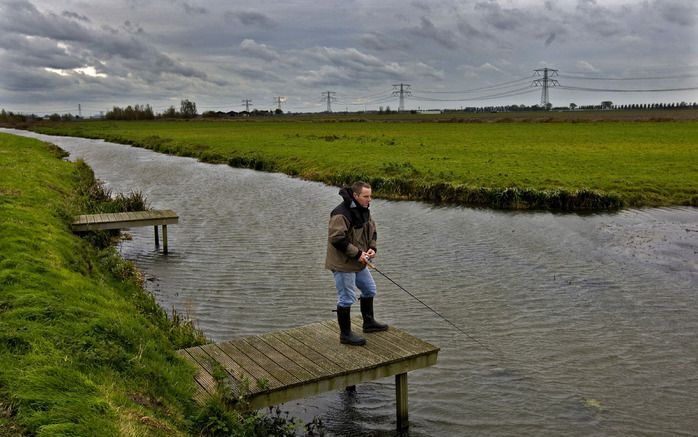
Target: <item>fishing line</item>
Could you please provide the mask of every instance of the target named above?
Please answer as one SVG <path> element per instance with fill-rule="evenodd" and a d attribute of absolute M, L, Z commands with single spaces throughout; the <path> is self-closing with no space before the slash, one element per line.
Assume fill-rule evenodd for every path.
<path fill-rule="evenodd" d="M 496 352 L 479 340 L 455 324 L 409 291 L 396 282 L 386 274 L 380 270 L 372 263 L 368 260 L 365 260 L 367 266 L 380 274 L 410 296 L 439 317 L 458 331 L 463 334 L 489 352 L 500 358 L 504 358 L 502 355 Z"/>
<path fill-rule="evenodd" d="M 529 373 L 521 369 L 520 362 L 494 350 L 461 328 L 420 299 L 412 293 L 403 287 L 379 269 L 367 259 L 365 259 L 366 266 L 376 271 L 396 286 L 446 322 L 458 331 L 498 358 L 502 364 L 507 362 L 524 374 Z M 547 379 L 544 383 L 557 386 L 566 393 L 572 393 L 575 397 L 580 398 L 583 403 L 587 399 L 582 397 L 575 391 L 569 389 L 569 384 L 552 379 Z M 546 399 L 557 402 L 555 398 L 542 394 Z M 539 379 L 536 375 L 527 375 L 533 380 Z"/>

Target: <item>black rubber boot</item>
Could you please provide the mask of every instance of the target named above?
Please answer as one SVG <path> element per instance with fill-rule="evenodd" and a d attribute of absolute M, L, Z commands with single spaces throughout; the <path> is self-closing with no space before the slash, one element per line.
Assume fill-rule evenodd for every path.
<path fill-rule="evenodd" d="M 340 330 L 340 343 L 358 346 L 365 345 L 366 341 L 364 338 L 351 331 L 350 307 L 345 307 L 337 306 L 337 313 L 338 323 Z"/>
<path fill-rule="evenodd" d="M 373 308 L 373 302 L 374 298 L 370 297 L 366 298 L 360 298 L 360 303 L 361 311 L 363 319 L 363 332 L 365 333 L 385 331 L 389 328 L 387 324 L 383 324 L 379 322 L 374 319 Z"/>

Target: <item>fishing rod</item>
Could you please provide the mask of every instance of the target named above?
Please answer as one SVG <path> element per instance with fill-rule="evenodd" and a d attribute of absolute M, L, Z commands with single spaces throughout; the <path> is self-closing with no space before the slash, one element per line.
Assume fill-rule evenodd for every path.
<path fill-rule="evenodd" d="M 396 286 L 446 322 L 458 331 L 463 334 L 489 352 L 498 357 L 502 356 L 490 348 L 482 342 L 458 326 L 413 294 L 376 267 L 367 257 L 364 260 L 367 266 L 380 274 Z"/>

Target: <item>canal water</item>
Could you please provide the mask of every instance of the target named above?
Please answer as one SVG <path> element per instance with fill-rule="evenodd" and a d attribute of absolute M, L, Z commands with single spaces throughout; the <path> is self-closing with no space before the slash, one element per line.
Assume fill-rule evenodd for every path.
<path fill-rule="evenodd" d="M 539 212 L 507 212 L 374 199 L 371 208 L 379 227 L 378 268 L 469 334 L 464 336 L 380 275 L 374 274 L 377 283 L 376 314 L 380 320 L 399 327 L 441 348 L 437 366 L 409 373 L 410 436 L 540 436 L 544 435 L 577 436 L 698 435 L 698 208 L 645 209 L 586 215 Z M 53 142 L 70 153 L 70 159 L 84 159 L 114 192 L 142 191 L 153 208 L 172 208 L 180 214 L 180 224 L 168 227 L 170 255 L 155 252 L 151 228 L 132 229 L 132 239 L 121 243 L 118 250 L 145 272 L 147 286 L 162 306 L 189 315 L 210 339 L 217 341 L 334 318 L 335 292 L 331 274 L 323 269 L 328 213 L 340 200 L 336 188 L 279 175 L 232 168 L 96 140 L 50 136 L 4 130 Z M 337 391 L 283 405 L 283 410 L 307 422 L 318 416 L 333 436 L 395 436 L 394 380 L 390 378 L 359 386 L 355 394 Z"/>

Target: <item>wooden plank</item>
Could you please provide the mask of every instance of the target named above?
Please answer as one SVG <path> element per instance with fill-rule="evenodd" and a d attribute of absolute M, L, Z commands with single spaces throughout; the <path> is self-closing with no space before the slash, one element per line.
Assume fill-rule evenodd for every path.
<path fill-rule="evenodd" d="M 393 343 L 402 349 L 414 353 L 424 353 L 436 347 L 418 338 L 408 334 L 399 329 L 390 328 L 386 331 L 374 333 Z M 353 329 L 360 330 L 362 325 L 361 319 L 352 319 L 352 325 Z"/>
<path fill-rule="evenodd" d="M 385 342 L 379 340 L 374 334 L 376 333 L 364 333 L 359 330 L 356 332 L 367 340 L 367 344 L 363 347 L 380 357 L 380 361 L 383 362 L 402 358 L 406 356 L 405 354 L 400 354 L 392 347 Z M 339 335 L 339 328 L 336 322 L 331 321 L 327 321 L 322 323 L 326 328 L 331 330 Z"/>
<path fill-rule="evenodd" d="M 401 356 L 410 356 L 420 352 L 423 349 L 407 345 L 399 341 L 396 337 L 389 333 L 397 328 L 390 327 L 388 331 L 384 331 L 372 333 L 361 333 L 373 342 L 378 342 L 381 346 L 386 347 L 394 351 Z M 362 328 L 362 321 L 353 318 L 352 322 L 354 330 L 361 332 Z"/>
<path fill-rule="evenodd" d="M 304 344 L 318 354 L 338 365 L 346 372 L 354 368 L 356 362 L 350 355 L 350 348 L 354 346 L 340 345 L 338 336 L 320 335 L 315 327 L 315 324 L 303 327 L 291 329 L 286 332 L 288 335 Z"/>
<path fill-rule="evenodd" d="M 272 346 L 264 340 L 263 336 L 259 336 L 255 337 L 248 337 L 245 341 L 271 360 L 278 366 L 293 376 L 296 381 L 299 382 L 311 380 L 315 378 L 313 374 L 309 372 L 293 360 Z"/>
<path fill-rule="evenodd" d="M 342 346 L 349 348 L 345 353 L 351 356 L 356 363 L 354 367 L 355 369 L 371 367 L 381 363 L 385 360 L 373 350 L 364 346 L 360 347 L 340 344 Z M 318 328 L 326 331 L 332 335 L 336 333 L 320 322 Z M 335 342 L 339 344 L 339 340 L 335 336 Z"/>
<path fill-rule="evenodd" d="M 260 366 L 253 360 L 248 357 L 233 345 L 232 342 L 226 342 L 218 344 L 219 348 L 224 352 L 248 372 L 251 377 L 250 382 L 250 391 L 257 391 L 258 381 L 267 380 L 269 387 L 280 387 L 284 385 L 273 375 Z"/>
<path fill-rule="evenodd" d="M 207 353 L 210 358 L 214 360 L 224 368 L 232 378 L 231 383 L 231 389 L 234 397 L 245 396 L 252 392 L 261 390 L 254 384 L 255 377 L 248 372 L 218 347 L 218 345 L 212 343 L 200 347 L 203 351 Z"/>
<path fill-rule="evenodd" d="M 273 375 L 283 386 L 299 382 L 299 380 L 286 370 L 274 361 L 271 357 L 267 356 L 253 345 L 254 341 L 254 337 L 248 337 L 239 339 L 233 342 L 234 346 L 252 360 L 263 368 L 269 373 Z"/>
<path fill-rule="evenodd" d="M 211 396 L 206 390 L 203 385 L 199 382 L 195 375 L 195 382 L 196 386 L 195 390 L 193 394 L 193 398 L 196 402 L 200 404 L 204 404 L 206 400 Z M 196 369 L 197 373 L 201 372 L 205 372 L 188 353 L 184 350 L 180 350 L 176 353 Z"/>
<path fill-rule="evenodd" d="M 322 374 L 332 374 L 341 373 L 347 369 L 326 356 L 319 353 L 314 349 L 285 332 L 275 332 L 270 335 L 279 340 L 290 347 L 309 360 L 318 367 L 322 369 Z"/>
<path fill-rule="evenodd" d="M 209 362 L 207 361 L 206 356 L 202 357 L 200 353 L 199 354 L 200 349 L 194 348 L 189 348 L 189 349 L 182 351 L 182 356 L 197 367 L 197 373 L 195 377 L 196 380 L 209 395 L 214 395 L 217 390 L 217 383 L 215 379 L 212 375 L 212 370 Z"/>
<path fill-rule="evenodd" d="M 293 374 L 300 379 L 310 380 L 324 376 L 330 375 L 334 372 L 323 367 L 305 355 L 300 351 L 294 349 L 292 345 L 285 342 L 276 336 L 271 334 L 267 334 L 259 338 L 272 347 L 304 370 L 308 375 L 307 377 L 303 378 L 302 374 L 298 373 Z"/>

